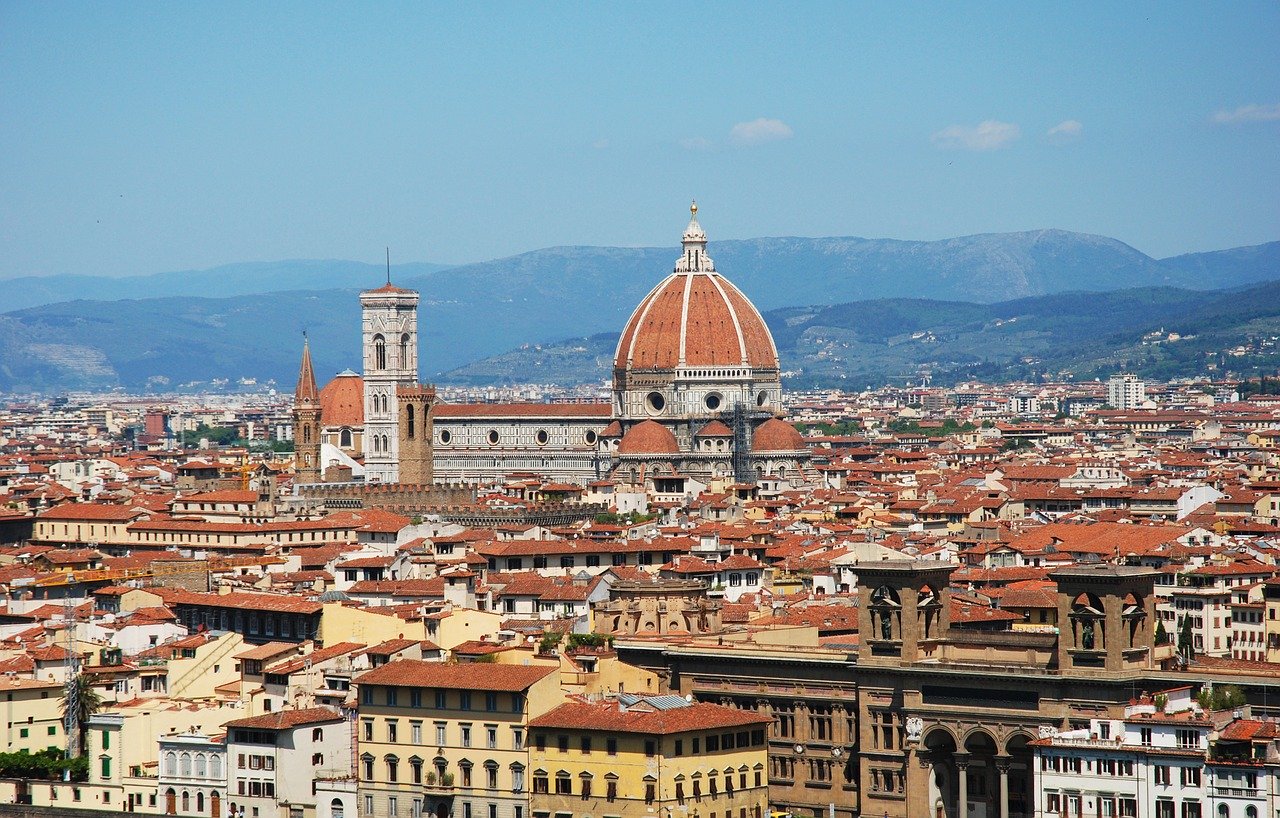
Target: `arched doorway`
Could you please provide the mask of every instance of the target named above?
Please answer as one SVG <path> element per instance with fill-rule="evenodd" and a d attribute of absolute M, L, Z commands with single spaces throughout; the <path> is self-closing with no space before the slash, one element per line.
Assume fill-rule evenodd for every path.
<path fill-rule="evenodd" d="M 996 758 L 997 770 L 1002 764 L 1007 766 L 1008 806 L 1008 816 L 1023 815 L 1030 815 L 1033 809 L 1034 778 L 1033 753 L 1029 743 L 1034 737 L 1023 733 L 1016 733 L 1005 740 L 1005 759 Z"/>
<path fill-rule="evenodd" d="M 969 805 L 967 814 L 975 815 L 979 818 L 995 818 L 998 814 L 999 801 L 998 778 L 995 762 L 997 754 L 997 745 L 993 736 L 985 730 L 978 729 L 970 732 L 965 738 L 963 747 L 965 763 L 961 765 L 959 785 L 963 799 Z"/>
<path fill-rule="evenodd" d="M 925 756 L 929 762 L 928 797 L 929 810 L 927 814 L 933 818 L 952 818 L 957 815 L 958 791 L 956 760 L 957 745 L 954 736 L 945 727 L 935 727 L 923 736 L 922 745 L 926 752 Z"/>
<path fill-rule="evenodd" d="M 211 818 L 220 818 L 221 804 L 219 792 L 215 791 L 211 793 L 210 804 L 210 814 Z"/>
<path fill-rule="evenodd" d="M 165 794 L 165 814 L 171 815 L 175 815 L 177 811 L 176 799 L 177 797 L 176 791 L 172 788 L 168 788 Z"/>

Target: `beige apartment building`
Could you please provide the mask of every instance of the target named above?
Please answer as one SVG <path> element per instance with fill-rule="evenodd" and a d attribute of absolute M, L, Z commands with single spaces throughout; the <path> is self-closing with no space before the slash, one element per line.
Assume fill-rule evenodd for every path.
<path fill-rule="evenodd" d="M 484 663 L 448 664 L 402 659 L 367 672 L 353 680 L 358 690 L 357 761 L 361 818 L 418 818 L 426 814 L 443 818 L 527 818 L 529 777 L 527 743 L 529 722 L 563 703 L 557 667 L 506 665 Z"/>

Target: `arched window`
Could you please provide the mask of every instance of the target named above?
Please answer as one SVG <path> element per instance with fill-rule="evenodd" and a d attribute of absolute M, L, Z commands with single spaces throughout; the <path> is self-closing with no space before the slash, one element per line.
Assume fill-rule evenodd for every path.
<path fill-rule="evenodd" d="M 196 797 L 196 813 L 204 813 L 204 794 L 202 791 L 198 791 Z"/>
<path fill-rule="evenodd" d="M 351 448 L 353 445 L 353 440 L 352 431 L 347 428 L 340 429 L 339 442 L 340 448 Z"/>
<path fill-rule="evenodd" d="M 379 370 L 386 369 L 386 346 L 384 337 L 380 334 L 376 334 L 373 339 L 374 349 L 374 368 Z"/>
<path fill-rule="evenodd" d="M 202 753 L 196 755 L 195 760 L 195 775 L 198 777 L 206 777 L 207 773 L 207 761 L 206 756 Z"/>
<path fill-rule="evenodd" d="M 172 776 L 177 774 L 177 756 L 175 752 L 171 751 L 166 753 L 165 762 L 165 769 L 166 775 Z"/>
<path fill-rule="evenodd" d="M 331 807 L 330 812 L 331 818 L 344 818 L 344 805 L 340 798 L 334 798 L 331 802 Z"/>
<path fill-rule="evenodd" d="M 303 430 L 303 442 L 308 444 L 311 440 L 311 430 L 310 425 L 304 425 Z"/>
<path fill-rule="evenodd" d="M 407 405 L 407 436 L 409 439 L 413 439 L 415 435 L 415 418 L 414 407 L 411 403 Z"/>
<path fill-rule="evenodd" d="M 410 368 L 409 349 L 410 335 L 406 333 L 401 335 L 400 340 L 400 351 L 399 364 L 400 368 L 405 369 Z"/>
<path fill-rule="evenodd" d="M 188 791 L 184 790 L 181 795 L 181 809 L 183 813 L 190 813 L 190 795 Z"/>
<path fill-rule="evenodd" d="M 220 755 L 215 754 L 210 757 L 210 774 L 213 779 L 222 779 L 222 761 Z"/>
<path fill-rule="evenodd" d="M 179 765 L 180 775 L 184 777 L 189 777 L 192 773 L 192 756 L 188 753 L 182 753 L 180 757 L 180 763 Z M 187 809 L 184 805 L 184 811 Z"/>
<path fill-rule="evenodd" d="M 389 439 L 385 434 L 382 438 L 382 447 L 384 452 L 390 452 Z"/>

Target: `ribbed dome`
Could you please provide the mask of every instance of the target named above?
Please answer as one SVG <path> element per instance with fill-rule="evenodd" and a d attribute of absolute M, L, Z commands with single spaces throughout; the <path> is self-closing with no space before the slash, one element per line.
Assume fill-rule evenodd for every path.
<path fill-rule="evenodd" d="M 752 452 L 758 452 L 803 451 L 808 447 L 802 434 L 792 425 L 778 418 L 771 418 L 760 425 L 754 432 L 752 439 Z"/>
<path fill-rule="evenodd" d="M 645 420 L 628 430 L 619 443 L 618 454 L 679 454 L 679 446 L 673 433 L 663 425 L 653 420 Z"/>
<path fill-rule="evenodd" d="M 320 391 L 321 423 L 327 427 L 362 427 L 364 423 L 364 382 L 360 376 L 348 370 L 339 374 Z"/>
<path fill-rule="evenodd" d="M 779 368 L 777 351 L 770 333 L 758 311 L 736 287 L 717 272 L 705 251 L 706 237 L 695 217 L 683 236 L 684 251 L 673 272 L 641 301 L 624 328 L 615 355 L 615 368 L 635 370 L 668 370 L 680 367 L 725 366 L 775 370 Z"/>

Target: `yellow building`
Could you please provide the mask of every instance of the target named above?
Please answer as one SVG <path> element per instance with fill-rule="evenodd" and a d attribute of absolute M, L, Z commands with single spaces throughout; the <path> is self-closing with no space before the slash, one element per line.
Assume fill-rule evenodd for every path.
<path fill-rule="evenodd" d="M 371 646 L 394 639 L 409 639 L 420 642 L 427 638 L 422 619 L 409 621 L 385 610 L 379 612 L 375 609 L 358 608 L 336 602 L 324 603 L 318 638 L 324 645 L 345 641 L 357 641 Z"/>
<path fill-rule="evenodd" d="M 61 711 L 63 685 L 54 681 L 41 681 L 17 678 L 2 678 L 0 682 L 0 692 L 5 710 L 6 732 L 5 752 L 15 752 L 23 750 L 34 753 L 50 748 L 61 750 L 65 748 L 65 736 Z"/>
<path fill-rule="evenodd" d="M 770 719 L 757 713 L 708 703 L 692 703 L 673 695 L 645 697 L 626 694 L 601 702 L 571 701 L 530 722 L 531 818 L 631 817 L 680 815 L 690 818 L 762 818 L 768 810 L 767 729 Z"/>
<path fill-rule="evenodd" d="M 359 676 L 353 681 L 358 691 L 357 766 L 361 818 L 418 818 L 427 813 L 444 818 L 528 818 L 526 738 L 529 722 L 564 702 L 556 666 L 526 666 L 485 663 L 441 663 L 407 659 L 390 662 Z"/>

